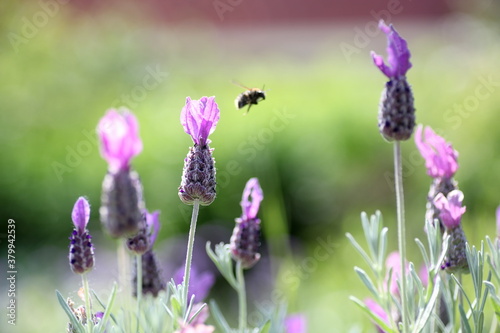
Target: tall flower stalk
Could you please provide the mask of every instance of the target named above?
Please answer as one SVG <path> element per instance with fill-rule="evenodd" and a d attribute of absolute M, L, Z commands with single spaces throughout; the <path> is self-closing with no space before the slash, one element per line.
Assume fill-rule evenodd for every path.
<path fill-rule="evenodd" d="M 401 258 L 402 276 L 405 276 L 405 264 L 406 252 L 405 229 L 404 198 L 400 141 L 409 139 L 412 135 L 415 123 L 415 110 L 411 88 L 406 79 L 406 74 L 412 65 L 409 60 L 411 55 L 406 42 L 397 32 L 392 25 L 388 26 L 381 20 L 379 24 L 380 30 L 385 33 L 388 40 L 388 65 L 384 62 L 383 57 L 373 52 L 371 53 L 374 63 L 389 80 L 386 85 L 381 97 L 378 123 L 381 134 L 387 141 L 394 141 L 394 159 L 395 187 L 397 206 L 398 232 L 398 245 Z M 407 313 L 406 282 L 404 277 L 401 282 L 401 292 L 402 314 L 403 332 L 408 332 L 409 328 Z"/>
<path fill-rule="evenodd" d="M 69 260 L 72 271 L 81 275 L 85 301 L 86 325 L 86 329 L 88 333 L 91 333 L 93 329 L 93 316 L 91 307 L 89 287 L 87 276 L 87 273 L 94 267 L 94 250 L 89 232 L 86 228 L 90 215 L 90 207 L 88 202 L 84 197 L 79 197 L 75 204 L 72 213 L 72 220 L 75 227 L 70 238 Z"/>
<path fill-rule="evenodd" d="M 216 192 L 215 188 L 216 184 L 215 177 L 215 162 L 212 156 L 213 149 L 209 147 L 210 140 L 207 138 L 215 129 L 220 116 L 220 112 L 214 97 L 203 97 L 198 100 L 193 100 L 187 96 L 186 103 L 181 112 L 180 122 L 183 127 L 185 132 L 190 135 L 195 146 L 191 147 L 185 160 L 182 178 L 178 193 L 182 202 L 189 205 L 193 205 L 193 210 L 190 225 L 184 275 L 182 300 L 184 313 L 184 317 L 187 318 L 186 313 L 189 306 L 188 293 L 193 249 L 197 222 L 200 205 L 206 206 L 211 204 L 215 200 Z"/>

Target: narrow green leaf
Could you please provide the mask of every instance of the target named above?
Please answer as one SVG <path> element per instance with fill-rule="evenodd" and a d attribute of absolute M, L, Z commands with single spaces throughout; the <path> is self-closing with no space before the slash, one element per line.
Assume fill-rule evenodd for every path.
<path fill-rule="evenodd" d="M 356 298 L 351 296 L 350 299 L 352 301 L 367 314 L 370 318 L 372 320 L 383 330 L 387 333 L 397 333 L 397 330 L 395 330 L 388 326 L 388 324 L 379 317 L 372 312 L 366 305 L 366 304 Z"/>
<path fill-rule="evenodd" d="M 424 328 L 433 312 L 436 302 L 439 297 L 441 285 L 441 283 L 439 279 L 438 281 L 434 286 L 434 288 L 431 296 L 425 307 L 424 311 L 419 316 L 416 321 L 415 327 L 415 332 L 419 332 Z"/>
<path fill-rule="evenodd" d="M 473 308 L 473 304 L 472 303 L 467 295 L 467 294 L 465 290 L 460 282 L 457 277 L 453 274 L 451 274 L 451 276 L 454 281 L 457 285 L 462 293 L 462 294 L 466 300 L 470 308 Z"/>
<path fill-rule="evenodd" d="M 116 295 L 117 285 L 118 284 L 114 283 L 113 288 L 110 295 L 109 295 L 107 303 L 107 306 L 104 305 L 100 299 L 99 299 L 94 291 L 92 291 L 95 297 L 104 309 L 105 310 L 102 318 L 98 326 L 97 327 L 97 331 L 95 332 L 100 332 L 105 330 L 107 323 L 110 317 L 111 317 L 113 321 L 117 324 L 117 322 L 113 315 L 111 313 L 115 298 Z"/>
<path fill-rule="evenodd" d="M 354 247 L 365 261 L 368 265 L 368 266 L 372 268 L 374 265 L 371 259 L 368 255 L 354 238 L 350 233 L 346 233 L 346 236 Z"/>
<path fill-rule="evenodd" d="M 78 333 L 84 333 L 85 330 L 83 325 L 76 317 L 70 308 L 66 301 L 58 290 L 56 290 L 56 294 L 59 302 L 63 309 L 66 313 L 74 329 L 76 329 Z"/>
<path fill-rule="evenodd" d="M 212 315 L 220 329 L 222 329 L 224 333 L 227 333 L 232 332 L 231 328 L 227 322 L 219 308 L 214 300 L 210 300 L 210 308 Z"/>
<path fill-rule="evenodd" d="M 260 333 L 269 333 L 271 329 L 271 321 L 270 319 L 266 321 L 260 330 Z"/>
<path fill-rule="evenodd" d="M 462 326 L 464 329 L 466 333 L 472 333 L 472 330 L 467 318 L 466 313 L 465 315 L 464 309 L 462 305 L 459 305 L 459 309 L 461 320 Z"/>
<path fill-rule="evenodd" d="M 355 271 L 361 279 L 362 281 L 368 289 L 374 296 L 377 300 L 380 298 L 377 290 L 373 283 L 365 271 L 358 267 L 355 267 L 354 269 Z"/>

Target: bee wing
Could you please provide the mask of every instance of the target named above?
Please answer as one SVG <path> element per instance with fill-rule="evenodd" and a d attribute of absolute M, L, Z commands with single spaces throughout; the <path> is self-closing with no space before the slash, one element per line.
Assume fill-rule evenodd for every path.
<path fill-rule="evenodd" d="M 239 86 L 248 90 L 251 90 L 251 88 L 249 88 L 243 85 L 237 81 L 233 80 L 230 82 L 238 86 Z"/>

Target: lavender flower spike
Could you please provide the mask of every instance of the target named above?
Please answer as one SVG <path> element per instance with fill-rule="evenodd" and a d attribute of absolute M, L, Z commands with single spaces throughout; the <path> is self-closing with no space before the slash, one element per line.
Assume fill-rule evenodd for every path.
<path fill-rule="evenodd" d="M 72 220 L 75 227 L 70 237 L 69 258 L 70 267 L 74 273 L 83 274 L 91 270 L 94 265 L 94 248 L 91 241 L 91 237 L 86 227 L 88 223 L 90 214 L 90 207 L 88 201 L 83 197 L 79 197 L 73 208 L 72 215 Z"/>
<path fill-rule="evenodd" d="M 215 97 L 203 97 L 199 100 L 192 100 L 187 96 L 186 103 L 181 112 L 181 123 L 186 133 L 190 135 L 194 143 L 194 147 L 191 147 L 185 160 L 182 178 L 178 193 L 182 202 L 189 205 L 193 205 L 196 199 L 200 204 L 205 206 L 211 204 L 215 199 L 216 193 L 215 166 L 215 162 L 212 156 L 212 150 L 208 146 L 210 142 L 208 136 L 214 131 L 220 116 L 220 112 L 215 101 Z"/>
<path fill-rule="evenodd" d="M 114 172 L 121 169 L 128 169 L 131 159 L 142 151 L 142 142 L 139 136 L 138 122 L 134 115 L 127 110 L 120 113 L 111 108 L 100 121 L 98 125 L 98 135 L 101 141 L 101 154 L 108 163 L 110 171 Z"/>
<path fill-rule="evenodd" d="M 466 207 L 462 207 L 462 202 L 464 197 L 463 193 L 459 190 L 452 190 L 446 198 L 442 193 L 438 194 L 434 200 L 435 207 L 440 210 L 440 217 L 443 223 L 447 229 L 451 229 L 459 226 L 460 224 L 462 215 L 466 212 Z"/>
<path fill-rule="evenodd" d="M 395 140 L 399 141 L 406 140 L 411 137 L 415 123 L 415 115 L 414 100 L 411 88 L 406 79 L 406 73 L 412 66 L 409 60 L 411 55 L 406 42 L 396 31 L 392 25 L 387 26 L 382 19 L 379 24 L 380 30 L 385 33 L 388 40 L 388 45 L 387 49 L 388 57 L 388 65 L 384 62 L 383 58 L 372 51 L 371 55 L 375 64 L 389 79 L 382 94 L 379 108 L 378 121 L 379 130 L 385 139 L 389 141 Z"/>
<path fill-rule="evenodd" d="M 243 195 L 241 203 L 242 209 L 242 216 L 236 219 L 236 224 L 230 242 L 230 247 L 233 258 L 237 261 L 241 262 L 243 268 L 251 268 L 260 258 L 260 253 L 258 253 L 260 245 L 260 219 L 256 218 L 260 204 L 263 199 L 263 193 L 257 178 L 251 178 L 247 183 L 243 192 Z M 250 202 L 249 198 L 253 199 Z"/>
<path fill-rule="evenodd" d="M 186 98 L 186 103 L 181 112 L 181 123 L 186 133 L 192 137 L 194 143 L 201 146 L 205 146 L 211 142 L 208 138 L 209 135 L 213 133 L 220 117 L 220 112 L 215 100 L 215 96 L 210 97 L 203 97 L 199 100 L 193 100 L 189 97 Z"/>
<path fill-rule="evenodd" d="M 379 29 L 386 34 L 388 41 L 387 52 L 388 56 L 387 60 L 388 62 L 387 66 L 381 56 L 372 51 L 371 54 L 373 60 L 376 66 L 389 78 L 395 78 L 399 76 L 405 76 L 407 71 L 412 67 L 412 65 L 409 60 L 411 55 L 406 42 L 397 32 L 392 25 L 392 24 L 388 27 L 382 19 L 379 23 Z"/>
<path fill-rule="evenodd" d="M 426 127 L 424 131 L 424 139 L 422 139 L 422 135 L 423 125 L 418 125 L 415 136 L 415 142 L 421 154 L 424 158 L 426 163 L 427 173 L 434 178 L 452 178 L 458 169 L 458 164 L 457 160 L 458 156 L 458 152 L 454 150 L 451 144 L 446 142 L 443 138 L 436 134 L 430 127 Z"/>
<path fill-rule="evenodd" d="M 111 108 L 99 122 L 97 130 L 101 143 L 101 154 L 108 163 L 108 172 L 103 180 L 100 213 L 101 221 L 108 232 L 114 237 L 129 237 L 136 234 L 140 229 L 144 218 L 142 214 L 144 207 L 142 195 L 142 186 L 138 174 L 131 170 L 130 163 L 131 159 L 142 151 L 142 142 L 138 135 L 138 123 L 134 115 L 126 109 L 121 114 Z"/>

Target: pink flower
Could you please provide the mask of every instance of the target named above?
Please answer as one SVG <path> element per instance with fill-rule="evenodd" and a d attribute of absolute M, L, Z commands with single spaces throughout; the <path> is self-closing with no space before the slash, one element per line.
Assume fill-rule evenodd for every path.
<path fill-rule="evenodd" d="M 373 300 L 368 298 L 365 301 L 366 306 L 370 309 L 371 312 L 377 316 L 384 322 L 388 324 L 389 324 L 389 317 L 382 307 L 377 303 Z M 383 333 L 385 332 L 382 328 L 377 325 L 376 324 L 378 333 Z"/>
<path fill-rule="evenodd" d="M 179 330 L 177 330 L 173 333 L 212 333 L 215 331 L 215 327 L 210 325 L 198 324 L 194 325 L 188 325 L 184 326 Z"/>
<path fill-rule="evenodd" d="M 180 120 L 185 132 L 191 136 L 194 143 L 203 146 L 210 143 L 208 137 L 215 129 L 220 116 L 220 112 L 217 104 L 215 101 L 215 97 L 203 97 L 198 100 L 193 100 L 189 97 L 186 98 L 186 103 L 181 112 L 181 116 Z"/>
<path fill-rule="evenodd" d="M 388 60 L 388 65 L 385 64 L 383 57 L 372 51 L 371 54 L 373 60 L 376 66 L 389 78 L 393 78 L 406 75 L 406 72 L 410 69 L 412 65 L 409 60 L 411 55 L 406 42 L 397 32 L 392 25 L 387 26 L 383 20 L 380 20 L 379 25 L 379 29 L 386 34 L 388 41 L 387 51 L 388 55 L 387 62 Z"/>
<path fill-rule="evenodd" d="M 458 159 L 458 152 L 454 150 L 451 144 L 446 142 L 443 138 L 436 134 L 430 127 L 426 127 L 424 133 L 425 139 L 422 139 L 422 133 L 423 125 L 418 125 L 415 136 L 415 142 L 421 154 L 425 159 L 428 176 L 429 175 L 434 178 L 440 177 L 451 178 L 456 172 L 458 168 L 457 157 Z"/>
<path fill-rule="evenodd" d="M 139 128 L 137 120 L 130 111 L 126 110 L 120 113 L 111 108 L 99 122 L 97 130 L 101 143 L 101 154 L 108 163 L 111 172 L 128 169 L 130 165 L 130 160 L 141 152 L 143 147 L 142 142 L 139 136 Z"/>
<path fill-rule="evenodd" d="M 399 295 L 400 291 L 399 292 L 398 281 L 400 281 L 402 272 L 401 263 L 401 259 L 400 255 L 398 251 L 394 251 L 389 254 L 386 260 L 386 268 L 388 272 L 392 269 L 391 279 L 391 283 L 389 287 L 389 292 L 394 295 Z M 407 275 L 409 271 L 409 265 L 410 264 L 406 263 L 405 271 Z M 389 277 L 386 277 L 387 281 Z"/>
<path fill-rule="evenodd" d="M 463 193 L 459 190 L 453 190 L 445 197 L 442 193 L 438 193 L 438 194 L 434 199 L 434 204 L 438 210 L 440 210 L 439 216 L 442 222 L 446 228 L 451 229 L 460 225 L 462 215 L 466 212 L 466 207 L 462 207 L 462 202 L 464 197 Z"/>
<path fill-rule="evenodd" d="M 307 331 L 307 322 L 306 318 L 303 314 L 297 313 L 298 314 L 293 314 L 286 317 L 285 320 L 285 332 L 288 333 L 306 333 Z"/>

